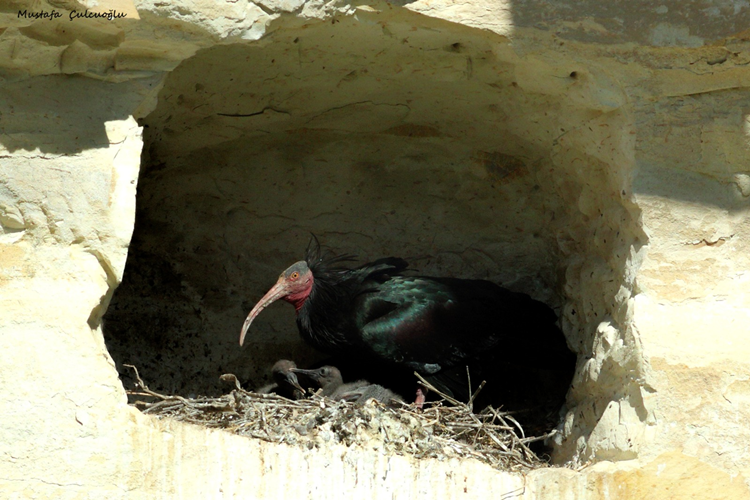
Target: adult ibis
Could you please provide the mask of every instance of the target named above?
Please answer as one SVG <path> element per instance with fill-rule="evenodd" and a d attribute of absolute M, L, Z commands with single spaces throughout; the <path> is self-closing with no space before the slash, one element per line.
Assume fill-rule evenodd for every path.
<path fill-rule="evenodd" d="M 314 236 L 308 246 L 305 259 L 295 263 L 281 273 L 276 283 L 254 307 L 243 324 L 239 342 L 243 344 L 249 328 L 261 311 L 276 300 L 282 299 L 295 306 L 299 331 L 304 341 L 316 349 L 358 364 L 368 364 L 388 372 L 388 366 L 404 368 L 401 373 L 416 371 L 426 376 L 436 376 L 455 368 L 466 371 L 464 367 L 485 358 L 490 364 L 507 363 L 520 365 L 544 364 L 553 368 L 561 363 L 574 363 L 562 333 L 556 325 L 557 315 L 546 305 L 524 294 L 511 291 L 485 280 L 409 275 L 406 260 L 388 256 L 354 268 L 343 266 L 354 258 L 348 255 L 336 256 L 323 252 Z M 447 378 L 443 387 L 451 385 Z"/>

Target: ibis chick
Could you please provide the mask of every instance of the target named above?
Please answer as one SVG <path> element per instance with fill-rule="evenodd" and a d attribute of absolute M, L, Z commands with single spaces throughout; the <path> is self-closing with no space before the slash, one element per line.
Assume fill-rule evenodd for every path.
<path fill-rule="evenodd" d="M 259 389 L 258 392 L 263 393 L 274 393 L 293 400 L 299 400 L 305 397 L 305 391 L 299 383 L 296 373 L 294 371 L 296 368 L 296 362 L 289 360 L 281 359 L 274 364 L 271 371 L 274 383 Z"/>

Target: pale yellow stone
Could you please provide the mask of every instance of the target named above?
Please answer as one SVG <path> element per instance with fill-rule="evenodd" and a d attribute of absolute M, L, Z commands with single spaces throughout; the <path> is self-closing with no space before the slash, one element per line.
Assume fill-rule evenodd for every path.
<path fill-rule="evenodd" d="M 402 498 L 641 499 L 747 499 L 750 462 L 750 217 L 748 172 L 750 59 L 745 8 L 725 10 L 701 1 L 678 10 L 662 4 L 640 9 L 621 1 L 601 15 L 601 2 L 583 1 L 574 11 L 549 3 L 417 1 L 404 5 L 375 2 L 355 6 L 327 1 L 267 0 L 260 2 L 86 0 L 82 2 L 10 2 L 0 17 L 0 158 L 0 415 L 0 491 L 7 498 Z M 186 300 L 214 330 L 199 329 L 195 363 L 212 373 L 219 358 L 232 370 L 252 378 L 280 348 L 305 357 L 287 310 L 270 308 L 250 350 L 236 349 L 241 296 L 249 301 L 275 272 L 256 264 L 288 253 L 313 226 L 338 231 L 353 250 L 421 257 L 420 271 L 494 279 L 559 305 L 562 326 L 579 360 L 554 447 L 554 460 L 580 469 L 548 468 L 522 476 L 498 472 L 472 460 L 419 461 L 357 446 L 304 450 L 148 417 L 129 406 L 102 332 L 102 317 L 124 272 L 133 229 L 142 154 L 148 168 L 166 166 L 162 189 L 138 201 L 164 229 L 150 242 L 156 250 L 173 238 L 195 251 L 194 264 L 227 277 L 220 287 L 236 294 L 232 304 L 200 294 L 194 284 L 182 282 Z M 97 11 L 122 10 L 128 18 L 115 21 L 21 19 L 14 9 L 79 9 L 83 6 Z M 144 151 L 142 123 L 161 133 Z M 296 195 L 289 181 L 316 194 L 317 203 Z M 183 366 L 165 352 L 165 370 L 179 374 Z M 250 251 L 214 261 L 215 255 L 250 247 Z M 347 190 L 361 196 L 360 204 L 346 204 Z M 255 263 L 225 268 L 242 257 Z M 253 204 L 235 206 L 250 191 Z"/>

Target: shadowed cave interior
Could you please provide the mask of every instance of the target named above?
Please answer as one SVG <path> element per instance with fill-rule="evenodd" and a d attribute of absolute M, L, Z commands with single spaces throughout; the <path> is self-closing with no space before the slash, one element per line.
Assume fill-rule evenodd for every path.
<path fill-rule="evenodd" d="M 144 120 L 144 149 L 138 189 L 136 222 L 123 281 L 115 293 L 104 318 L 105 341 L 127 388 L 134 382 L 124 363 L 136 365 L 151 389 L 174 395 L 220 394 L 230 389 L 218 379 L 222 373 L 235 373 L 250 389 L 269 383 L 271 365 L 279 358 L 294 359 L 299 366 L 311 366 L 326 359 L 299 339 L 292 306 L 282 302 L 272 305 L 255 320 L 243 349 L 237 340 L 245 316 L 286 267 L 301 259 L 311 232 L 335 253 L 353 253 L 359 264 L 385 256 L 402 257 L 422 275 L 486 279 L 544 302 L 556 310 L 570 349 L 582 360 L 591 353 L 595 326 L 605 319 L 618 323 L 616 293 L 625 282 L 628 250 L 640 233 L 624 192 L 629 164 L 616 152 L 604 157 L 587 148 L 601 139 L 602 127 L 616 127 L 628 119 L 619 109 L 594 98 L 597 81 L 583 68 L 563 59 L 521 61 L 504 37 L 416 15 L 388 23 L 388 37 L 379 27 L 348 17 L 280 30 L 259 42 L 213 47 L 199 52 L 167 76 L 156 107 Z M 503 374 L 504 387 L 486 387 L 506 408 L 553 401 L 528 419 L 554 426 L 560 419 L 559 409 L 583 398 L 570 388 L 571 367 L 566 379 L 554 373 L 540 389 L 539 378 L 527 372 Z"/>

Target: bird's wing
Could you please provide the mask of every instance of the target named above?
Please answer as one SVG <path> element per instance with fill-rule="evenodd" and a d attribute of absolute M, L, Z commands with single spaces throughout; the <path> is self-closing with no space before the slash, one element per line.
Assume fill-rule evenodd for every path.
<path fill-rule="evenodd" d="M 437 282 L 417 277 L 400 277 L 373 285 L 358 297 L 357 322 L 363 346 L 377 357 L 393 362 L 408 365 L 424 373 L 433 373 L 440 370 L 444 364 L 452 364 L 465 356 L 459 339 L 451 338 L 453 331 L 442 321 L 451 316 L 456 304 L 450 290 Z"/>
<path fill-rule="evenodd" d="M 443 278 L 397 276 L 382 282 L 364 282 L 364 290 L 356 300 L 355 318 L 363 346 L 382 359 L 412 367 L 426 374 L 432 374 L 446 367 L 460 364 L 500 345 L 507 346 L 511 354 L 514 349 L 528 349 L 534 339 L 545 342 L 559 331 L 555 324 L 556 316 L 550 308 L 525 294 L 512 292 L 487 281 Z"/>

